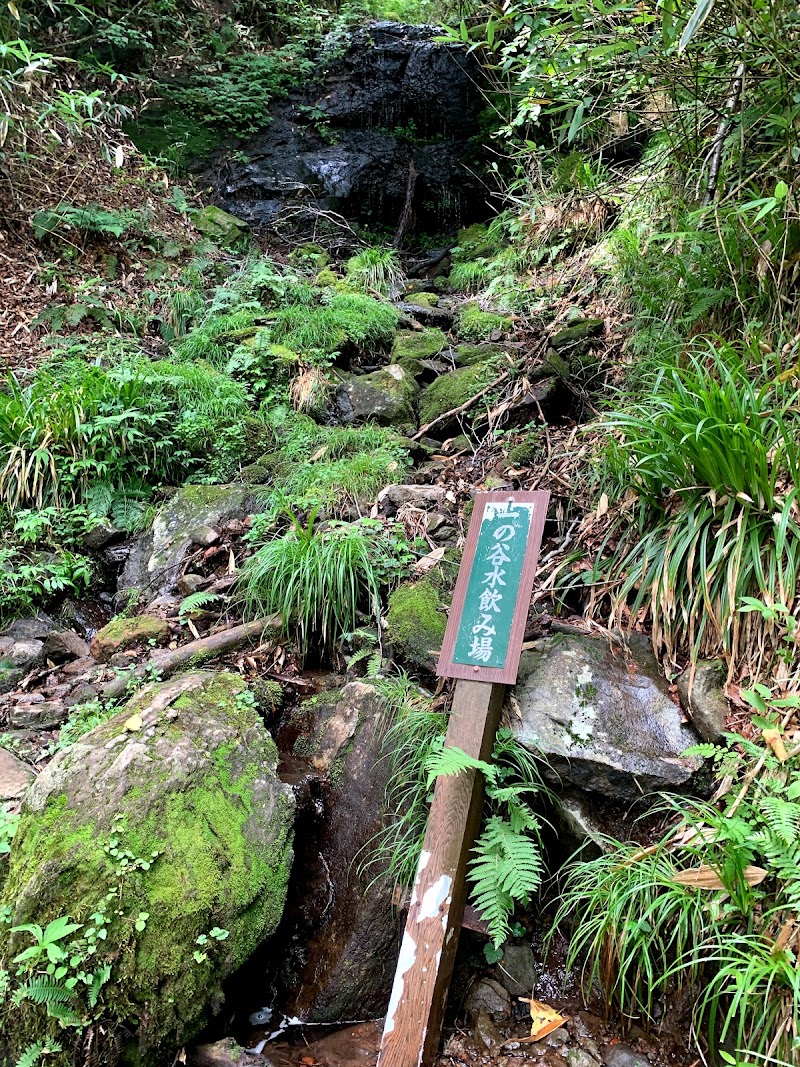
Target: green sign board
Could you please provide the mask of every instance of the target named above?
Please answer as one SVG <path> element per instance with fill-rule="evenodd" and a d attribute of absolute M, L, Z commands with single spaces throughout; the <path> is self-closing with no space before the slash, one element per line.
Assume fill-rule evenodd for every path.
<path fill-rule="evenodd" d="M 440 676 L 513 684 L 517 672 L 549 498 L 545 491 L 510 492 L 477 494 L 437 671 Z"/>
<path fill-rule="evenodd" d="M 482 517 L 472 566 L 454 649 L 453 662 L 499 668 L 504 667 L 526 551 L 533 507 L 529 504 L 488 504 Z"/>

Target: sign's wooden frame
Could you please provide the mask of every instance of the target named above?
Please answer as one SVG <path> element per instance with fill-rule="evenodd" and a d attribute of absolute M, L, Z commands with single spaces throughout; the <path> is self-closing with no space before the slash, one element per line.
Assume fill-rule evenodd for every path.
<path fill-rule="evenodd" d="M 515 684 L 529 607 L 550 495 L 547 491 L 481 493 L 477 497 L 469 528 L 437 669 L 438 676 L 499 684 Z M 502 668 L 457 663 L 453 662 L 455 646 L 475 557 L 483 515 L 489 503 L 511 503 L 533 504 L 524 562 L 520 579 L 510 633 L 505 664 Z"/>

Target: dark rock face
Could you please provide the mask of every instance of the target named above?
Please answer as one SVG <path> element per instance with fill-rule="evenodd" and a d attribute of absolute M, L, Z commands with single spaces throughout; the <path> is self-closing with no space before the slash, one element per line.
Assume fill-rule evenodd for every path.
<path fill-rule="evenodd" d="M 420 228 L 456 228 L 463 219 L 484 215 L 485 187 L 475 174 L 480 162 L 470 141 L 483 103 L 476 85 L 479 65 L 457 45 L 437 44 L 435 28 L 382 22 L 362 28 L 349 37 L 343 54 L 337 54 L 341 45 L 329 43 L 320 56 L 320 69 L 326 71 L 323 81 L 275 107 L 270 125 L 262 132 L 236 146 L 248 159 L 244 164 L 228 158 L 205 177 L 213 183 L 220 203 L 238 216 L 254 223 L 270 222 L 286 203 L 303 195 L 317 206 L 336 210 L 347 216 L 397 224 L 412 181 L 415 218 Z"/>
<path fill-rule="evenodd" d="M 557 634 L 538 643 L 538 647 L 522 655 L 516 694 L 521 708 L 522 722 L 513 728 L 519 742 L 541 752 L 562 785 L 567 783 L 606 797 L 629 802 L 637 800 L 643 793 L 687 787 L 703 761 L 681 755 L 697 740 L 692 730 L 683 724 L 680 709 L 672 700 L 651 654 L 635 646 L 627 656 L 610 652 L 607 642 L 588 637 Z"/>

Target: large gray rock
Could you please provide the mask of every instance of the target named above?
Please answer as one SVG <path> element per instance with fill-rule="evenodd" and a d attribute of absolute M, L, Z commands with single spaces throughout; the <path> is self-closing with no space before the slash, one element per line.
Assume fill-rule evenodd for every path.
<path fill-rule="evenodd" d="M 0 748 L 0 803 L 17 801 L 21 799 L 30 784 L 36 776 L 36 772 L 29 766 L 4 748 Z"/>
<path fill-rule="evenodd" d="M 559 780 L 612 798 L 633 801 L 646 792 L 684 788 L 701 766 L 701 761 L 681 755 L 698 740 L 691 729 L 683 725 L 680 708 L 673 703 L 653 657 L 642 648 L 613 654 L 605 641 L 578 635 L 556 634 L 538 643 L 536 648 L 522 654 L 516 692 L 523 720 L 512 727 L 519 741 L 534 751 L 540 751 Z"/>
<path fill-rule="evenodd" d="M 329 1022 L 383 1015 L 390 994 L 399 944 L 400 918 L 393 904 L 391 888 L 376 880 L 382 868 L 368 865 L 374 849 L 373 838 L 380 828 L 390 761 L 381 758 L 382 701 L 373 684 L 358 681 L 347 684 L 340 693 L 322 694 L 300 709 L 302 728 L 296 750 L 326 782 L 323 815 L 313 812 L 311 834 L 304 840 L 298 828 L 298 855 L 285 926 L 295 947 L 283 977 L 290 992 L 284 1011 L 312 1022 Z"/>
<path fill-rule="evenodd" d="M 396 363 L 374 372 L 350 378 L 337 391 L 335 401 L 340 420 L 346 424 L 373 421 L 381 425 L 393 426 L 400 431 L 412 431 L 416 427 L 414 404 L 419 394 L 419 388 L 412 374 Z"/>
<path fill-rule="evenodd" d="M 104 1018 L 111 1032 L 126 1033 L 132 1045 L 124 1059 L 146 1067 L 172 1059 L 175 1049 L 194 1036 L 223 1002 L 222 984 L 274 931 L 282 915 L 292 857 L 293 797 L 276 776 L 277 748 L 247 697 L 246 686 L 238 674 L 197 671 L 143 688 L 119 713 L 55 756 L 27 793 L 12 849 L 2 902 L 13 908 L 13 925 L 36 922 L 42 925 L 64 914 L 86 923 L 110 890 L 116 904 L 109 910 L 108 933 L 94 963 L 113 962 L 113 984 L 104 993 Z M 5 1038 L 15 1056 L 35 1032 L 42 1039 L 56 1032 L 71 1063 L 70 1031 L 50 1030 L 44 1010 L 27 1003 L 5 1021 Z M 148 867 L 130 867 L 121 880 L 113 871 L 120 854 L 107 851 L 111 840 Z M 8 939 L 0 953 L 6 960 L 21 950 L 22 935 Z M 206 958 L 194 959 L 200 935 L 207 937 Z M 219 942 L 207 936 L 214 927 L 229 931 Z M 146 912 L 146 924 L 136 931 L 133 920 Z"/>
<path fill-rule="evenodd" d="M 180 565 L 193 542 L 193 536 L 200 526 L 215 527 L 230 519 L 246 517 L 257 505 L 252 487 L 242 484 L 186 486 L 174 493 L 156 514 L 152 527 L 138 538 L 127 559 L 119 584 L 120 591 L 136 590 L 144 591 L 148 600 L 170 593 L 174 589 Z"/>

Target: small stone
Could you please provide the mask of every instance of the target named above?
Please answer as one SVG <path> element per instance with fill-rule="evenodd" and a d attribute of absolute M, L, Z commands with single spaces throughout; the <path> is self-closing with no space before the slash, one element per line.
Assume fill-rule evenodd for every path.
<path fill-rule="evenodd" d="M 16 668 L 5 662 L 0 657 L 0 694 L 10 693 L 16 687 L 17 683 L 24 678 L 25 673 L 22 669 Z"/>
<path fill-rule="evenodd" d="M 508 1018 L 511 1014 L 511 999 L 506 989 L 498 982 L 492 979 L 484 978 L 475 984 L 468 995 L 466 1003 L 466 1013 L 471 1019 L 476 1019 L 481 1012 L 485 1012 L 495 1021 Z"/>
<path fill-rule="evenodd" d="M 480 1009 L 477 1014 L 473 1026 L 473 1038 L 478 1046 L 490 1049 L 501 1044 L 503 1039 L 493 1022 L 488 1012 Z"/>
<path fill-rule="evenodd" d="M 63 700 L 57 699 L 37 703 L 19 704 L 9 712 L 9 724 L 16 729 L 47 730 L 53 729 L 63 724 L 68 716 L 68 710 Z"/>
<path fill-rule="evenodd" d="M 17 801 L 21 799 L 31 782 L 36 776 L 35 771 L 6 749 L 0 748 L 0 802 Z"/>
<path fill-rule="evenodd" d="M 93 702 L 97 699 L 99 691 L 99 687 L 88 682 L 82 681 L 75 687 L 69 695 L 65 697 L 65 703 L 68 708 L 72 708 L 81 705 Z"/>
<path fill-rule="evenodd" d="M 409 505 L 426 510 L 441 506 L 444 501 L 445 495 L 444 487 L 433 485 L 392 485 L 385 488 L 379 493 L 378 504 L 388 505 L 396 510 L 405 505 Z"/>
<path fill-rule="evenodd" d="M 562 1026 L 553 1031 L 546 1037 L 545 1044 L 552 1048 L 559 1048 L 568 1043 L 570 1039 L 569 1032 Z"/>
<path fill-rule="evenodd" d="M 618 1044 L 607 1048 L 603 1051 L 602 1056 L 606 1067 L 650 1067 L 650 1060 L 645 1056 L 636 1052 L 628 1046 L 624 1044 Z"/>
<path fill-rule="evenodd" d="M 599 336 L 603 332 L 605 325 L 604 319 L 588 319 L 578 324 L 565 328 L 557 333 L 550 341 L 552 348 L 559 350 L 575 343 Z"/>
<path fill-rule="evenodd" d="M 198 1045 L 188 1050 L 188 1061 L 191 1067 L 249 1067 L 265 1067 L 271 1062 L 260 1054 L 252 1053 L 237 1044 L 235 1039 L 228 1037 L 214 1043 Z"/>
<path fill-rule="evenodd" d="M 195 228 L 204 236 L 224 247 L 231 249 L 241 248 L 248 243 L 250 235 L 250 227 L 246 222 L 214 205 L 208 205 L 202 209 L 192 213 L 191 220 Z"/>
<path fill-rule="evenodd" d="M 696 665 L 693 681 L 691 677 L 691 670 L 687 669 L 679 678 L 677 683 L 681 705 L 686 711 L 699 735 L 704 741 L 716 744 L 722 739 L 725 730 L 728 711 L 728 704 L 724 689 L 727 673 L 724 662 L 716 660 L 700 660 Z"/>
<path fill-rule="evenodd" d="M 32 639 L 43 640 L 56 624 L 50 617 L 43 613 L 39 613 L 38 615 L 14 620 L 3 632 L 3 636 L 11 636 L 14 640 L 23 639 Z"/>
<path fill-rule="evenodd" d="M 169 634 L 169 625 L 165 620 L 146 615 L 134 617 L 117 617 L 96 634 L 91 643 L 90 650 L 92 655 L 102 662 L 110 660 L 114 654 L 131 647 L 146 644 L 151 640 L 161 644 Z"/>
<path fill-rule="evenodd" d="M 83 546 L 91 550 L 104 548 L 112 542 L 125 538 L 125 531 L 106 521 L 99 523 L 86 533 L 83 538 Z"/>
<path fill-rule="evenodd" d="M 415 430 L 414 404 L 419 393 L 419 387 L 411 373 L 398 364 L 390 365 L 368 374 L 351 377 L 336 391 L 336 406 L 341 422 L 345 424 L 373 421 L 381 425 L 392 426 L 402 432 Z"/>
<path fill-rule="evenodd" d="M 77 659 L 65 664 L 61 669 L 64 676 L 69 677 L 74 677 L 88 672 L 97 666 L 96 660 L 92 657 L 87 655 L 79 659 Z"/>
<path fill-rule="evenodd" d="M 52 631 L 45 640 L 43 648 L 43 656 L 55 663 L 71 660 L 86 658 L 89 654 L 89 644 L 74 631 L 68 630 L 64 631 Z"/>
<path fill-rule="evenodd" d="M 208 579 L 200 575 L 192 573 L 187 573 L 180 578 L 177 583 L 177 587 L 178 593 L 185 597 L 193 593 L 207 583 Z"/>
<path fill-rule="evenodd" d="M 220 535 L 214 528 L 205 525 L 201 525 L 192 529 L 189 533 L 189 538 L 194 544 L 205 547 L 209 547 L 219 541 Z"/>
<path fill-rule="evenodd" d="M 512 996 L 530 996 L 536 983 L 536 969 L 534 955 L 530 946 L 526 944 L 516 945 L 510 944 L 505 946 L 503 958 L 496 967 L 497 978 Z"/>
<path fill-rule="evenodd" d="M 599 1061 L 592 1056 L 583 1048 L 571 1048 L 566 1053 L 566 1060 L 569 1067 L 599 1067 Z"/>

